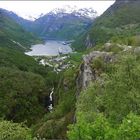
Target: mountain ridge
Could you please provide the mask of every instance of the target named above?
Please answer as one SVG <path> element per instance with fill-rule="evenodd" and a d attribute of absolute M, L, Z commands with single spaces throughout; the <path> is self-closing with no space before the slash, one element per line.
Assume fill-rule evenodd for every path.
<path fill-rule="evenodd" d="M 107 9 L 101 16 L 96 19 L 96 20 L 85 34 L 78 38 L 78 40 L 73 44 L 73 48 L 74 47 L 78 46 L 78 42 L 82 42 L 79 44 L 79 48 L 83 48 L 83 49 L 91 47 L 93 47 L 97 44 L 100 44 L 105 43 L 111 40 L 121 40 L 123 44 L 125 40 L 124 38 L 128 39 L 126 43 L 129 44 L 129 40 L 134 36 L 140 35 L 139 34 L 139 26 L 140 28 L 139 21 L 140 23 L 139 15 L 140 11 L 139 7 L 140 5 L 140 1 L 136 0 L 132 1 L 133 0 L 120 1 L 122 0 L 117 0 L 114 4 Z"/>
<path fill-rule="evenodd" d="M 26 31 L 31 32 L 36 35 L 42 38 L 65 40 L 73 39 L 77 37 L 80 33 L 81 34 L 87 30 L 87 29 L 92 23 L 97 16 L 97 12 L 95 11 L 91 8 L 87 9 L 88 8 L 82 8 L 78 9 L 66 6 L 65 8 L 58 8 L 53 10 L 46 14 L 41 14 L 39 18 L 33 21 L 30 21 L 23 18 L 19 16 L 12 12 L 5 10 L 5 13 L 9 16 L 25 29 Z"/>
<path fill-rule="evenodd" d="M 74 14 L 76 16 L 81 16 L 93 19 L 96 17 L 97 17 L 97 12 L 92 8 L 79 8 L 75 6 L 71 6 L 67 5 L 62 8 L 56 8 L 49 12 L 50 13 L 48 13 L 44 15 L 50 14 L 48 15 L 53 14 L 65 14 L 63 13 L 68 14 Z"/>
<path fill-rule="evenodd" d="M 46 38 L 53 38 L 62 40 L 65 39 L 73 39 L 86 30 L 92 23 L 96 17 L 98 15 L 96 15 L 97 13 L 92 9 L 88 10 L 89 9 L 80 9 L 78 10 L 72 9 L 69 7 L 72 10 L 66 10 L 65 8 L 61 9 L 55 9 L 48 13 L 35 20 L 33 24 L 33 28 L 30 30 L 41 36 L 42 36 Z M 86 14 L 82 14 L 86 12 Z M 92 13 L 91 15 L 88 13 Z M 94 13 L 92 12 L 94 11 Z"/>
<path fill-rule="evenodd" d="M 31 44 L 35 43 L 38 38 L 31 33 L 28 32 L 15 21 L 10 15 L 14 14 L 12 12 L 8 13 L 7 14 L 7 10 L 1 9 L 0 10 L 0 39 L 1 39 L 0 43 L 0 47 L 13 47 L 20 50 L 25 51 L 27 49 L 29 49 Z"/>

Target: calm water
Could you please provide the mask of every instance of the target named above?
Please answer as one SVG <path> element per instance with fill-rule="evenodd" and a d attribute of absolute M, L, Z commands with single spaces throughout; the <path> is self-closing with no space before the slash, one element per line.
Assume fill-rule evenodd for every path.
<path fill-rule="evenodd" d="M 24 53 L 31 56 L 54 56 L 59 54 L 60 51 L 62 54 L 67 54 L 72 52 L 72 50 L 69 44 L 65 45 L 64 46 L 63 41 L 46 41 L 46 43 L 44 44 L 40 44 L 32 45 L 32 48 L 31 46 L 32 51 Z"/>

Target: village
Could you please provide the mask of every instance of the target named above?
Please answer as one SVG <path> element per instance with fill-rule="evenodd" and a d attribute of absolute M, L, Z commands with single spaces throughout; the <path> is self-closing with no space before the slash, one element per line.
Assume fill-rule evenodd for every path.
<path fill-rule="evenodd" d="M 58 73 L 69 68 L 70 67 L 75 67 L 75 65 L 71 63 L 70 59 L 70 55 L 68 54 L 59 54 L 61 55 L 53 56 L 34 56 L 35 59 L 38 63 L 39 61 L 39 64 L 53 68 L 54 73 L 55 72 Z"/>

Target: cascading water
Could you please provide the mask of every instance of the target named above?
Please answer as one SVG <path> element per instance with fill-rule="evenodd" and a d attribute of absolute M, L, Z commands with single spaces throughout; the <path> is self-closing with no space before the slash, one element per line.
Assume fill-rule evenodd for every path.
<path fill-rule="evenodd" d="M 51 112 L 53 108 L 53 96 L 52 98 L 54 91 L 54 87 L 53 87 L 49 96 L 50 104 L 48 107 L 48 110 Z"/>

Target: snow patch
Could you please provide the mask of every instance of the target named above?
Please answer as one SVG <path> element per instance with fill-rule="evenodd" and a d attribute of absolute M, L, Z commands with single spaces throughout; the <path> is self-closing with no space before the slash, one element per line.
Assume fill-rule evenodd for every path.
<path fill-rule="evenodd" d="M 48 13 L 48 15 L 57 15 L 61 17 L 65 16 L 67 14 L 74 14 L 76 16 L 81 17 L 79 16 L 83 17 L 81 16 L 93 19 L 97 17 L 97 12 L 92 8 L 79 8 L 76 6 L 71 6 L 67 5 L 62 8 L 57 8 Z"/>

